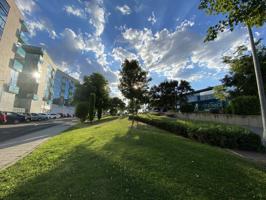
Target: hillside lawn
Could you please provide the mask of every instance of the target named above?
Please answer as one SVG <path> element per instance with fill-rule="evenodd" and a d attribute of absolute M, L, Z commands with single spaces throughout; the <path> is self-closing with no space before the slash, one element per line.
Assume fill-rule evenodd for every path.
<path fill-rule="evenodd" d="M 205 199 L 248 199 L 266 199 L 266 170 L 261 167 L 230 154 L 226 150 L 195 142 L 191 140 L 177 136 L 156 128 L 139 123 L 137 127 L 130 129 L 131 122 L 126 119 L 119 119 L 87 127 L 79 126 L 53 138 L 41 145 L 32 153 L 11 167 L 0 172 L 0 200 L 52 200 L 56 199 L 60 200 L 75 199 L 119 200 L 136 199 L 140 200 Z"/>

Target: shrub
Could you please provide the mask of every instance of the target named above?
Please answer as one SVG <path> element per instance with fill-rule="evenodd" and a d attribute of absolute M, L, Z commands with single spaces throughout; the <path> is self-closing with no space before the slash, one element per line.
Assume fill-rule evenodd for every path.
<path fill-rule="evenodd" d="M 235 98 L 230 102 L 229 106 L 229 110 L 231 110 L 232 114 L 247 115 L 256 115 L 260 113 L 260 103 L 258 97 L 254 96 L 240 96 Z"/>
<path fill-rule="evenodd" d="M 178 120 L 174 120 L 170 118 L 166 117 L 151 115 L 138 115 L 140 116 L 135 116 L 135 120 L 152 125 L 157 127 L 171 132 L 197 141 L 224 148 L 229 148 L 247 150 L 252 150 L 256 151 L 262 148 L 261 140 L 259 136 L 246 129 L 240 127 L 215 123 L 203 122 L 192 121 Z"/>
<path fill-rule="evenodd" d="M 75 112 L 76 117 L 78 117 L 79 118 L 81 122 L 83 122 L 87 119 L 89 108 L 89 104 L 86 102 L 81 102 L 77 104 Z"/>
<path fill-rule="evenodd" d="M 180 108 L 180 111 L 183 113 L 190 113 L 194 112 L 194 105 L 192 104 L 184 104 L 186 105 L 182 105 Z"/>

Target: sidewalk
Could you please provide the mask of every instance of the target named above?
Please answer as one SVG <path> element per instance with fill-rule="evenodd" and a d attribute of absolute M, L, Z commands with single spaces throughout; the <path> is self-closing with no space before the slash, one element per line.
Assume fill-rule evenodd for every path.
<path fill-rule="evenodd" d="M 77 121 L 67 121 L 62 124 L 48 128 L 35 132 L 16 138 L 2 143 L 0 143 L 0 170 L 4 169 L 13 164 L 30 153 L 39 145 L 45 141 L 69 128 L 77 123 L 75 122 Z"/>

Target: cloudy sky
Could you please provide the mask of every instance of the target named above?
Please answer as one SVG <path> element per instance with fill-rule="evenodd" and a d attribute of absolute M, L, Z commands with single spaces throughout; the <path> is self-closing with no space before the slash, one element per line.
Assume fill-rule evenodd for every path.
<path fill-rule="evenodd" d="M 125 58 L 132 59 L 138 59 L 142 67 L 148 71 L 153 80 L 151 84 L 156 84 L 167 79 L 184 79 L 190 81 L 194 89 L 199 89 L 217 84 L 227 71 L 227 66 L 221 62 L 222 56 L 232 53 L 235 47 L 242 44 L 248 44 L 247 32 L 244 27 L 240 27 L 232 33 L 228 31 L 220 35 L 215 42 L 203 43 L 207 28 L 219 20 L 218 17 L 207 16 L 197 9 L 199 0 L 99 0 L 16 0 L 18 5 L 28 24 L 30 31 L 29 35 L 31 44 L 43 46 L 61 69 L 80 79 L 85 75 L 95 72 L 100 72 L 108 79 L 113 95 L 119 95 L 117 87 L 121 63 Z M 266 38 L 266 31 L 265 26 L 254 30 L 256 37 Z"/>

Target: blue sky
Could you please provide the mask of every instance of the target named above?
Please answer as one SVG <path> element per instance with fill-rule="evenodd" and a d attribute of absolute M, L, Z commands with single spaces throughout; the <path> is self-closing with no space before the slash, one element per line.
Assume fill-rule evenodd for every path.
<path fill-rule="evenodd" d="M 220 35 L 216 41 L 208 43 L 203 43 L 204 37 L 209 26 L 216 23 L 219 17 L 207 16 L 203 12 L 198 10 L 198 0 L 104 0 L 15 0 L 28 24 L 30 32 L 29 36 L 31 44 L 44 47 L 57 65 L 61 69 L 80 79 L 85 75 L 95 72 L 100 72 L 108 79 L 112 94 L 120 96 L 117 86 L 119 81 L 119 70 L 122 62 L 125 58 L 132 59 L 138 59 L 142 67 L 149 72 L 152 79 L 151 86 L 167 79 L 184 79 L 190 81 L 194 89 L 199 89 L 217 84 L 229 68 L 221 62 L 222 56 L 231 54 L 237 46 L 248 43 L 247 30 L 243 27 L 238 27 L 232 34 L 229 30 Z M 257 38 L 265 38 L 266 32 L 265 27 L 253 30 Z"/>

